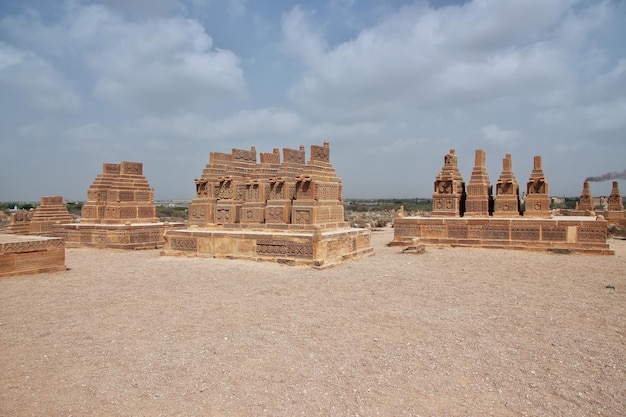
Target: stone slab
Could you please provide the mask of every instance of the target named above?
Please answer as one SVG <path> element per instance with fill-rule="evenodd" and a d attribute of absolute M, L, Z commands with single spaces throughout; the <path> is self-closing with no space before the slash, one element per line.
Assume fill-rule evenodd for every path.
<path fill-rule="evenodd" d="M 50 237 L 27 236 L 8 234 L 0 234 L 0 277 L 47 272 L 63 271 L 67 269 L 65 263 L 65 244 L 63 239 Z"/>

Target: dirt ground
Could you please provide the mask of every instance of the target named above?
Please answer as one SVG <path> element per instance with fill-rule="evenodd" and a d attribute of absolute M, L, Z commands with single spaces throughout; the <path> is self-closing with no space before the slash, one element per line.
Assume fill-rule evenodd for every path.
<path fill-rule="evenodd" d="M 626 405 L 626 240 L 610 240 L 615 256 L 567 255 L 516 251 L 428 247 L 425 254 L 400 254 L 400 249 L 385 246 L 393 238 L 390 228 L 372 233 L 375 255 L 324 270 L 236 260 L 161 257 L 157 250 L 138 251 L 67 249 L 68 271 L 0 279 L 0 416 L 565 416 L 623 416 Z"/>

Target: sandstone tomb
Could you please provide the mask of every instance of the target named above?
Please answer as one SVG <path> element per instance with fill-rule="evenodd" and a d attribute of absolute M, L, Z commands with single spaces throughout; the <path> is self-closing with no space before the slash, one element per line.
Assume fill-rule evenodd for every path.
<path fill-rule="evenodd" d="M 294 265 L 302 264 L 317 267 L 325 267 L 350 258 L 355 258 L 372 253 L 369 230 L 350 228 L 344 217 L 342 183 L 330 161 L 330 146 L 326 141 L 322 146 L 312 145 L 310 159 L 306 163 L 304 146 L 297 149 L 284 148 L 282 163 L 278 148 L 269 153 L 261 153 L 258 163 L 256 147 L 249 150 L 234 149 L 229 153 L 211 152 L 209 162 L 195 182 L 196 195 L 190 206 L 189 229 L 169 230 L 166 234 L 166 242 L 162 255 L 185 255 L 207 257 L 224 257 L 274 261 Z"/>

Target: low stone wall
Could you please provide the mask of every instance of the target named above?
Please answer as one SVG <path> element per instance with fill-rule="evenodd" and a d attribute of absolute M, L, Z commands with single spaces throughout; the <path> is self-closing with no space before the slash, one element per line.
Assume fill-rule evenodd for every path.
<path fill-rule="evenodd" d="M 607 242 L 607 220 L 597 220 L 593 217 L 573 217 L 563 216 L 549 219 L 526 218 L 436 218 L 414 217 L 398 218 L 394 220 L 394 239 L 389 245 L 396 246 L 408 246 L 414 243 L 416 238 L 419 243 L 440 245 L 544 251 L 561 251 L 608 255 L 614 254 Z"/>
<path fill-rule="evenodd" d="M 22 236 L 10 234 L 0 234 L 0 277 L 45 272 L 62 271 L 67 269 L 65 263 L 65 245 L 63 239 L 47 237 L 27 236 Z"/>
<path fill-rule="evenodd" d="M 165 230 L 171 227 L 183 227 L 183 223 L 161 223 L 127 224 L 123 225 L 117 224 L 82 224 L 69 224 L 63 225 L 59 230 L 66 242 L 67 247 L 91 247 L 121 249 L 154 249 L 163 247 L 165 240 L 164 238 Z"/>
<path fill-rule="evenodd" d="M 318 229 L 314 231 L 244 230 L 226 230 L 222 228 L 191 228 L 179 230 L 168 230 L 165 237 L 166 243 L 161 255 L 178 255 L 243 259 L 259 261 L 271 261 L 291 265 L 306 265 L 318 268 L 325 268 L 346 260 L 373 254 L 373 249 L 370 244 L 370 230 L 348 228 L 344 229 L 325 231 Z"/>

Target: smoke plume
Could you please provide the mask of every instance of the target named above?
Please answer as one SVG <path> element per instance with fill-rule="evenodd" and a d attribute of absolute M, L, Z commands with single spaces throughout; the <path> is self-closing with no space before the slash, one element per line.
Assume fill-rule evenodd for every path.
<path fill-rule="evenodd" d="M 595 176 L 589 177 L 585 179 L 585 182 L 599 182 L 611 180 L 622 179 L 626 179 L 626 169 L 622 172 L 610 172 L 599 176 Z"/>

